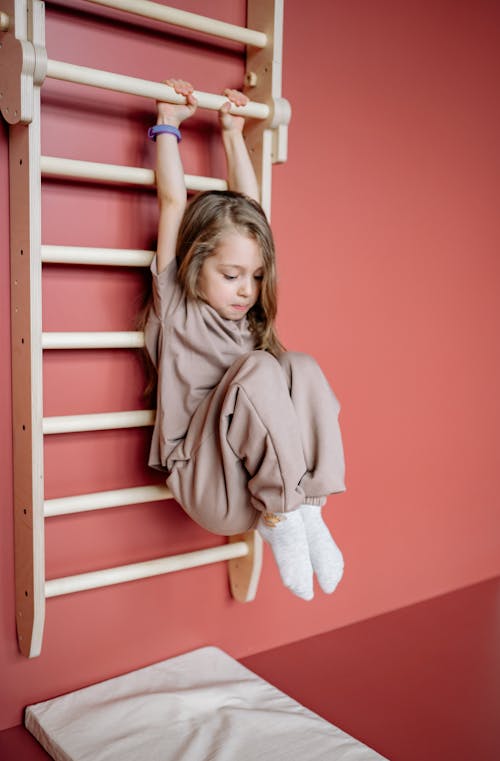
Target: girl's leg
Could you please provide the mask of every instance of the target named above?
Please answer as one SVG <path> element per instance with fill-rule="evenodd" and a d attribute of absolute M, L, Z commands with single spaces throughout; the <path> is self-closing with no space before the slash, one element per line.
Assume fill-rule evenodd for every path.
<path fill-rule="evenodd" d="M 337 420 L 338 404 L 317 364 L 306 355 L 285 354 L 279 362 L 269 353 L 256 351 L 242 357 L 228 370 L 219 384 L 207 397 L 195 413 L 186 438 L 173 453 L 168 464 L 170 475 L 167 482 L 176 498 L 195 521 L 216 534 L 235 534 L 256 526 L 272 548 L 285 585 L 307 600 L 312 596 L 312 571 L 307 549 L 309 542 L 316 567 L 320 556 L 306 531 L 306 525 L 293 513 L 301 504 L 322 505 L 326 494 L 344 489 L 342 448 Z M 277 520 L 274 528 L 258 520 L 260 513 L 273 514 L 288 520 Z"/>
<path fill-rule="evenodd" d="M 344 562 L 342 554 L 332 537 L 321 515 L 321 506 L 325 500 L 321 495 L 344 490 L 344 465 L 343 450 L 338 422 L 339 404 L 317 363 L 308 354 L 286 353 L 279 359 L 287 377 L 290 394 L 300 425 L 303 449 L 308 471 L 301 483 L 307 496 L 299 511 L 304 523 L 312 565 L 322 590 L 327 593 L 333 592 L 343 575 Z"/>
<path fill-rule="evenodd" d="M 313 568 L 311 562 L 305 526 L 300 509 L 282 514 L 263 513 L 257 525 L 258 532 L 269 545 L 273 553 L 283 584 L 296 595 L 305 600 L 310 600 L 314 597 L 313 586 Z"/>
<path fill-rule="evenodd" d="M 302 518 L 305 529 L 311 563 L 321 589 L 328 594 L 333 592 L 343 576 L 344 566 L 343 556 L 324 521 L 321 512 L 322 508 L 317 505 L 305 504 L 297 511 Z"/>
<path fill-rule="evenodd" d="M 305 495 L 304 503 L 323 505 L 327 495 L 345 491 L 344 477 L 345 472 L 343 446 L 338 420 L 340 405 L 320 367 L 312 357 L 304 353 L 286 352 L 279 359 L 280 365 L 284 372 L 289 393 L 299 427 L 301 443 L 306 469 L 300 485 Z"/>
<path fill-rule="evenodd" d="M 187 435 L 166 462 L 169 473 L 167 483 L 191 517 L 214 533 L 235 534 L 253 527 L 261 513 L 283 513 L 297 509 L 306 498 L 300 483 L 307 469 L 302 450 L 300 430 L 284 375 L 277 361 L 270 353 L 255 351 L 238 359 L 200 405 L 192 419 Z"/>
<path fill-rule="evenodd" d="M 286 386 L 286 393 L 281 378 L 276 378 L 276 364 L 270 356 L 257 352 L 252 358 L 260 364 L 259 372 L 254 365 L 248 376 L 238 378 L 241 393 L 246 392 L 258 415 L 259 423 L 263 423 L 273 432 L 276 451 L 271 457 L 272 470 L 276 471 L 276 461 L 283 464 L 284 484 L 297 483 L 296 478 L 300 475 L 300 490 L 305 495 L 299 512 L 303 522 L 303 528 L 296 513 L 287 511 L 280 521 L 276 515 L 275 525 L 261 518 L 257 527 L 262 536 L 271 546 L 285 585 L 301 597 L 309 600 L 312 596 L 311 562 L 323 592 L 332 593 L 343 575 L 343 557 L 321 516 L 321 507 L 327 494 L 344 490 L 344 457 L 338 419 L 340 406 L 318 364 L 309 355 L 285 352 L 279 360 Z M 239 457 L 248 458 L 248 442 L 242 434 L 242 430 L 249 431 L 248 439 L 254 443 L 259 441 L 258 433 L 249 429 L 250 416 L 244 401 L 240 399 L 241 425 L 235 429 Z M 255 481 L 256 493 L 261 495 L 263 488 L 263 472 L 261 468 L 256 470 Z M 290 462 L 305 469 L 293 472 L 295 480 L 291 481 L 285 465 Z M 289 428 L 285 438 L 281 422 L 286 420 Z M 271 377 L 267 378 L 262 365 L 266 363 Z M 304 552 L 304 539 L 308 546 L 309 561 Z M 293 495 L 287 499 L 288 511 L 292 504 Z M 297 424 L 300 443 L 300 458 L 298 455 Z M 285 558 L 293 559 L 293 569 Z M 276 431 L 273 425 L 276 420 L 280 426 Z M 233 417 L 232 428 L 238 424 Z M 297 549 L 292 557 L 292 547 Z"/>
<path fill-rule="evenodd" d="M 275 529 L 258 522 L 259 530 L 273 550 L 283 581 L 293 592 L 306 599 L 312 597 L 312 568 L 309 558 L 305 528 L 299 514 L 292 515 L 306 497 L 300 483 L 306 471 L 306 464 L 303 456 L 300 431 L 284 374 L 277 360 L 266 352 L 256 351 L 241 358 L 229 369 L 222 380 L 196 412 L 185 440 L 175 451 L 168 464 L 170 475 L 167 482 L 174 495 L 193 519 L 215 533 L 234 534 L 255 526 L 261 513 L 274 514 L 284 518 Z"/>

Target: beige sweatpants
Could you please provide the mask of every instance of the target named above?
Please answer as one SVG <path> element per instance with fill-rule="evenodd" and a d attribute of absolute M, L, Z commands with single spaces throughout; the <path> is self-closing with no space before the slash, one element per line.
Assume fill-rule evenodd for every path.
<path fill-rule="evenodd" d="M 323 504 L 328 494 L 344 491 L 344 457 L 338 421 L 339 404 L 321 370 L 313 358 L 305 354 L 286 352 L 278 359 L 263 351 L 254 351 L 239 358 L 227 371 L 220 382 L 208 395 L 195 412 L 186 436 L 169 457 L 167 484 L 175 497 L 192 519 L 212 533 L 233 535 L 254 527 L 262 511 L 277 513 L 291 511 L 304 503 Z"/>

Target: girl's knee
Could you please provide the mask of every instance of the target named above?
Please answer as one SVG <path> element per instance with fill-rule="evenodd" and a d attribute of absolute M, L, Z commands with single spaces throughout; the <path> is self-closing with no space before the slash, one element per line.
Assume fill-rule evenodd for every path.
<path fill-rule="evenodd" d="M 315 373 L 319 370 L 319 366 L 315 359 L 311 355 L 300 352 L 292 352 L 288 351 L 281 354 L 278 360 L 281 366 L 287 373 L 291 374 L 295 372 L 306 373 L 314 372 Z"/>
<path fill-rule="evenodd" d="M 261 377 L 270 382 L 281 372 L 278 360 L 271 354 L 263 350 L 255 350 L 243 356 L 239 362 L 239 379 L 246 376 L 257 377 Z"/>
<path fill-rule="evenodd" d="M 254 366 L 273 367 L 277 366 L 277 361 L 275 357 L 270 353 L 264 350 L 255 350 L 245 355 L 246 361 L 247 362 Z"/>
<path fill-rule="evenodd" d="M 261 350 L 256 350 L 245 355 L 243 365 L 258 369 L 266 372 L 275 373 L 280 368 L 285 371 L 310 372 L 316 372 L 320 369 L 316 360 L 310 355 L 306 353 L 290 351 L 286 351 L 280 354 L 278 358 L 268 352 Z"/>

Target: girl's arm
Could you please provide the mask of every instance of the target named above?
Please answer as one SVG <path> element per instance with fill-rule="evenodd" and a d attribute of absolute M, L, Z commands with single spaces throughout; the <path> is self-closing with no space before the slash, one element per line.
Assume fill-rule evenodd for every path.
<path fill-rule="evenodd" d="M 232 102 L 237 106 L 245 106 L 249 99 L 243 94 L 236 90 L 226 89 L 223 94 L 228 98 L 228 102 L 223 105 L 219 111 L 219 118 L 222 134 L 222 139 L 226 157 L 229 189 L 243 193 L 257 201 L 261 200 L 257 180 L 242 133 L 244 122 L 244 117 L 231 115 L 229 111 Z"/>
<path fill-rule="evenodd" d="M 178 147 L 176 134 L 162 133 L 156 135 L 157 151 L 156 179 L 159 213 L 157 255 L 157 271 L 160 272 L 165 269 L 175 256 L 178 232 L 185 208 L 187 199 L 183 168 Z M 178 105 L 162 102 L 157 102 L 157 124 L 179 128 L 180 124 L 195 112 L 197 103 L 193 95 L 193 88 L 189 83 L 182 80 L 170 79 L 164 82 L 174 88 L 176 92 L 186 97 L 186 104 Z"/>

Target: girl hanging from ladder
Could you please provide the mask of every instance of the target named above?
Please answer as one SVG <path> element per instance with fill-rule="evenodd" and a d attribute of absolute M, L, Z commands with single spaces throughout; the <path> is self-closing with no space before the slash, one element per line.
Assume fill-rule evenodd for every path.
<path fill-rule="evenodd" d="M 168 488 L 189 516 L 208 531 L 228 536 L 256 528 L 272 549 L 284 585 L 306 601 L 313 598 L 313 571 L 323 591 L 332 593 L 343 574 L 343 557 L 322 518 L 321 510 L 328 494 L 344 491 L 344 459 L 338 420 L 339 404 L 317 363 L 309 355 L 285 351 L 275 332 L 276 300 L 275 248 L 269 224 L 258 202 L 258 185 L 242 134 L 244 118 L 230 114 L 231 103 L 244 106 L 248 99 L 237 91 L 225 90 L 228 100 L 219 111 L 219 119 L 228 170 L 228 190 L 199 193 L 188 205 L 179 147 L 181 123 L 194 114 L 197 104 L 190 84 L 181 80 L 166 81 L 185 98 L 185 105 L 157 103 L 157 124 L 148 131 L 157 146 L 157 189 L 159 205 L 158 246 L 152 266 L 153 300 L 145 327 L 146 347 L 158 374 L 156 415 L 149 464 L 166 472 Z"/>

